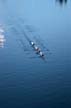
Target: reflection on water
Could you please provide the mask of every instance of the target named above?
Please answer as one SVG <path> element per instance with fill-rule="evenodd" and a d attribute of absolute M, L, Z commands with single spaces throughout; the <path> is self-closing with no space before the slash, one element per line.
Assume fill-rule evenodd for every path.
<path fill-rule="evenodd" d="M 0 48 L 3 48 L 4 46 L 5 41 L 4 30 L 1 26 L 0 29 Z"/>
<path fill-rule="evenodd" d="M 68 0 L 55 0 L 61 4 L 61 5 L 65 3 L 66 4 Z"/>

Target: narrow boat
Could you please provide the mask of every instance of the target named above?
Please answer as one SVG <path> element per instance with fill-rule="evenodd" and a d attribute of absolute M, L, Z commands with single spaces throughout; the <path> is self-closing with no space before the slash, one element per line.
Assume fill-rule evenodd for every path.
<path fill-rule="evenodd" d="M 36 53 L 40 55 L 40 57 L 44 57 L 44 55 L 40 48 L 32 41 L 30 43 L 36 52 Z"/>

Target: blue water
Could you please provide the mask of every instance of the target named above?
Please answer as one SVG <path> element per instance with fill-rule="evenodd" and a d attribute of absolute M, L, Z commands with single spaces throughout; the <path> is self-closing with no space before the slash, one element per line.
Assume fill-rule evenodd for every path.
<path fill-rule="evenodd" d="M 0 26 L 4 31 L 4 37 L 6 40 L 0 49 L 0 108 L 71 108 L 71 56 L 71 0 L 68 0 L 67 3 L 59 3 L 58 1 L 54 0 L 0 0 Z M 36 42 L 41 48 L 45 54 L 45 60 L 44 60 L 38 56 L 33 49 L 29 44 L 24 35 L 23 30 L 25 30 L 25 32 L 30 39 L 31 40 L 36 41 Z M 50 49 L 47 52 L 46 49 Z M 45 46 L 46 48 L 42 47 Z M 23 43 L 21 41 L 22 39 Z"/>

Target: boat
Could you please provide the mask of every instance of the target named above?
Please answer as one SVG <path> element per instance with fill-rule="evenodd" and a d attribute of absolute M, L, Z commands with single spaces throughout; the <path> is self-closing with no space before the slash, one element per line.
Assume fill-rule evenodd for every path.
<path fill-rule="evenodd" d="M 40 57 L 44 57 L 44 55 L 40 48 L 32 41 L 30 42 L 32 46 L 36 52 L 36 53 L 40 55 Z"/>

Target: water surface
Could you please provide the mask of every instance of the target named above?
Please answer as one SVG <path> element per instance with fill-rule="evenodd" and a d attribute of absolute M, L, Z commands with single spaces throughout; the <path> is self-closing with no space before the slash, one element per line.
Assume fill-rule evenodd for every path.
<path fill-rule="evenodd" d="M 3 35 L 6 40 L 1 46 L 0 51 L 0 108 L 64 108 L 71 108 L 71 56 L 71 1 L 69 0 L 66 2 L 68 3 L 62 3 L 58 1 L 54 0 L 9 0 L 0 0 L 0 26 L 4 31 Z M 24 35 L 23 31 L 24 29 L 26 33 L 31 40 L 36 41 L 36 42 L 41 48 L 45 54 L 47 63 L 39 57 L 38 56 L 29 44 Z M 20 40 L 23 40 L 23 44 L 22 44 Z M 47 52 L 46 49 L 50 49 Z M 46 48 L 43 47 L 45 46 Z"/>

